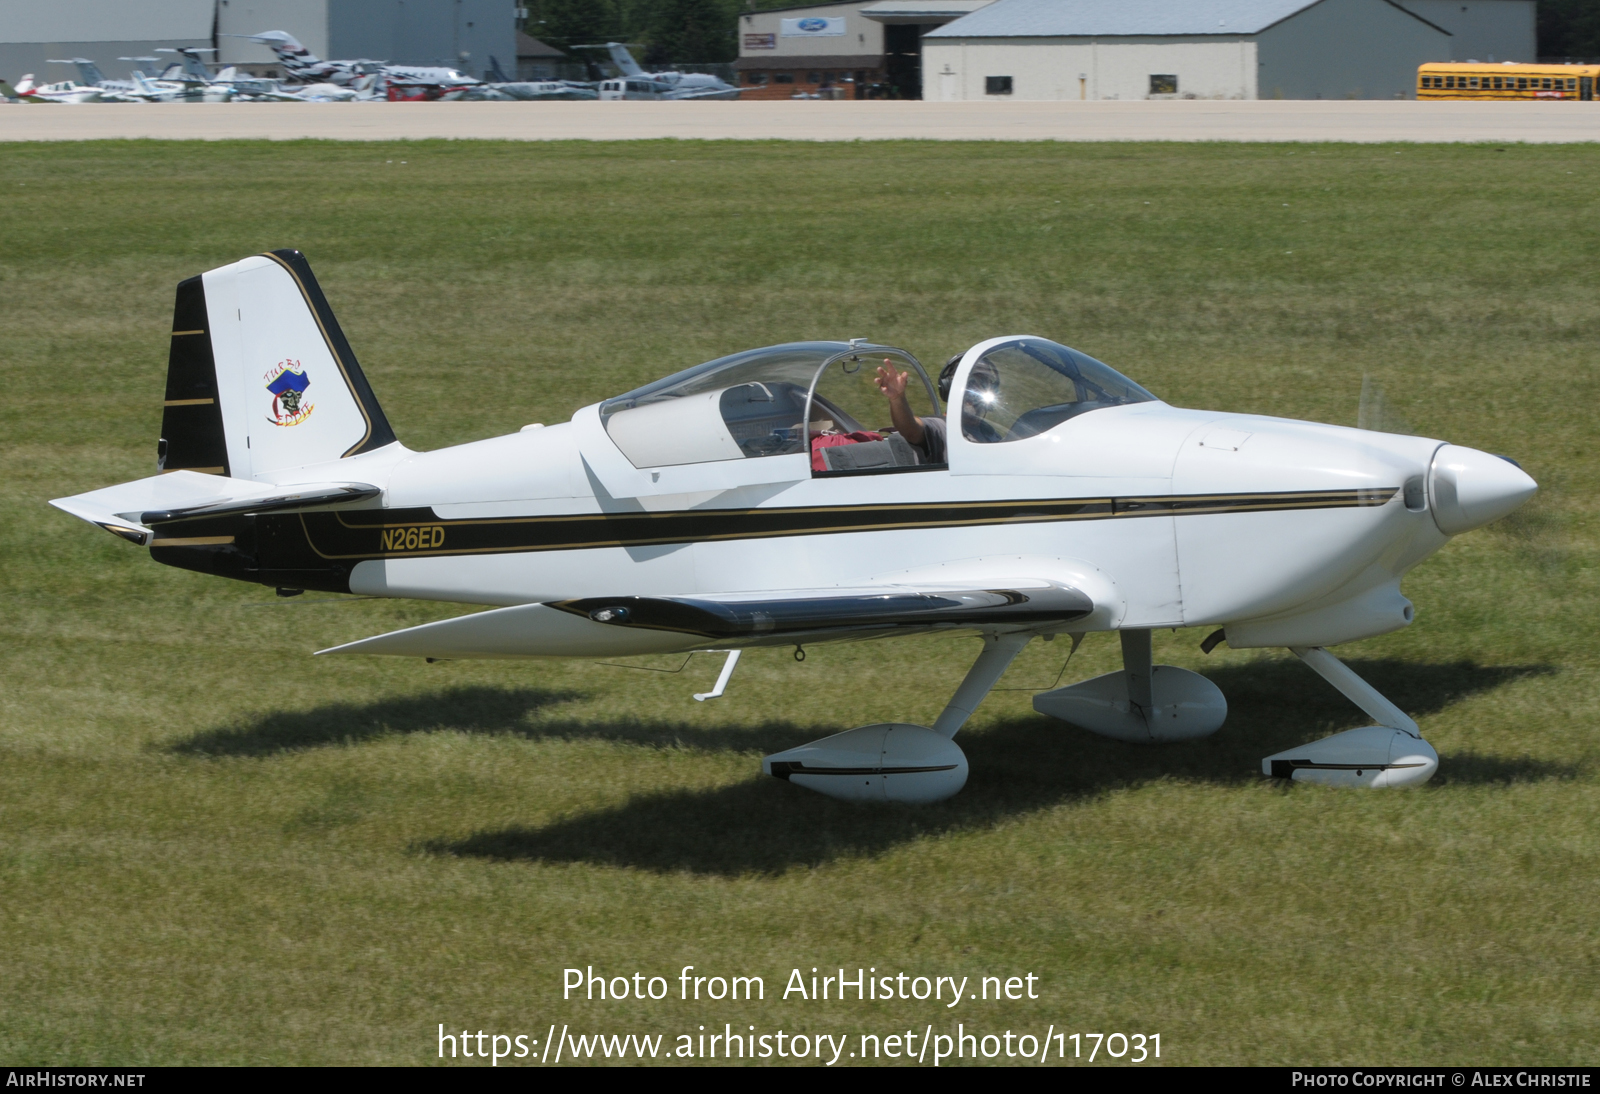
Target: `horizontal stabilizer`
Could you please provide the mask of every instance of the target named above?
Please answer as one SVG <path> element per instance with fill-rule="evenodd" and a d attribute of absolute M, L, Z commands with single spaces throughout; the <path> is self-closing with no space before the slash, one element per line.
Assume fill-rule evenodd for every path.
<path fill-rule="evenodd" d="M 380 491 L 372 485 L 357 483 L 329 483 L 278 485 L 187 471 L 176 471 L 52 501 L 52 505 L 133 542 L 147 546 L 153 537 L 153 526 L 173 521 L 270 511 L 309 509 L 335 503 L 357 501 L 375 497 Z"/>
<path fill-rule="evenodd" d="M 290 511 L 318 507 L 336 503 L 370 500 L 383 493 L 380 487 L 362 483 L 335 483 L 290 487 L 285 491 L 266 496 L 229 499 L 184 508 L 146 511 L 141 516 L 141 523 L 151 526 L 186 520 L 253 513 Z"/>

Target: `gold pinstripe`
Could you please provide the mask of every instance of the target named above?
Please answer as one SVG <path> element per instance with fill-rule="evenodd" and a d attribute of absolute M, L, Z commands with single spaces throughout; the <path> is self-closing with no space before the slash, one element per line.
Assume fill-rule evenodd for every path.
<path fill-rule="evenodd" d="M 706 517 L 794 515 L 811 514 L 931 510 L 928 520 L 845 524 L 761 532 L 704 533 L 669 537 L 635 536 L 553 544 L 338 554 L 325 553 L 317 547 L 303 514 L 298 514 L 309 546 L 318 557 L 329 560 L 439 557 L 593 549 L 636 545 L 726 541 L 893 530 L 1051 523 L 1079 521 L 1339 508 L 1373 507 L 1386 503 L 1399 492 L 1395 488 L 1262 495 L 1258 494 L 1149 496 L 1124 500 L 1141 508 L 1117 511 L 1115 498 L 1032 499 L 1042 506 L 1067 504 L 1093 507 L 1098 511 L 1071 513 L 1028 512 L 1005 517 L 939 518 L 937 510 L 999 508 L 1013 508 L 1030 500 L 890 504 L 882 506 L 835 506 L 697 511 Z M 394 528 L 442 526 L 446 528 L 525 524 L 556 524 L 602 520 L 610 514 L 584 514 L 452 520 L 442 519 L 373 524 L 351 524 L 340 510 L 332 514 L 345 529 L 375 531 Z M 681 518 L 688 514 L 683 511 L 625 514 L 629 520 Z M 1198 501 L 1212 504 L 1173 510 L 1156 507 Z"/>

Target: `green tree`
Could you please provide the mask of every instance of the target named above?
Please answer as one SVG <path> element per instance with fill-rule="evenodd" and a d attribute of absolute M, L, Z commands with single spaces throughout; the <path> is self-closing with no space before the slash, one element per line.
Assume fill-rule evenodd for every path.
<path fill-rule="evenodd" d="M 524 27 L 526 33 L 575 56 L 574 45 L 597 43 L 615 40 L 627 40 L 623 0 L 531 0 L 527 4 L 529 15 Z"/>
<path fill-rule="evenodd" d="M 733 61 L 738 55 L 736 36 L 739 7 L 736 0 L 651 0 L 648 26 L 649 60 L 653 63 L 700 63 Z"/>
<path fill-rule="evenodd" d="M 1537 52 L 1541 57 L 1564 58 L 1600 58 L 1600 0 L 1539 0 L 1537 7 Z"/>
<path fill-rule="evenodd" d="M 729 62 L 737 57 L 737 20 L 746 0 L 528 0 L 529 15 L 523 26 L 525 32 L 580 59 L 588 52 L 596 62 L 607 60 L 602 53 L 573 49 L 579 45 L 617 41 L 632 44 L 636 56 L 647 66 L 686 63 Z"/>

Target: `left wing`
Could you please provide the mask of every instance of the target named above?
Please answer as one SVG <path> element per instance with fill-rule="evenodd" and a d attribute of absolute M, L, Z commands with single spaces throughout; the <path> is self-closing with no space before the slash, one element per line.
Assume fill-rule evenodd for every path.
<path fill-rule="evenodd" d="M 1001 625 L 1050 627 L 1082 621 L 1096 609 L 1094 599 L 1078 589 L 1047 580 L 1011 580 L 986 588 L 901 584 L 865 587 L 678 596 L 595 597 L 511 606 L 426 624 L 353 642 L 320 652 L 481 659 L 537 657 L 605 657 L 711 648 L 728 649 L 916 633 L 936 629 L 970 629 Z"/>
<path fill-rule="evenodd" d="M 598 597 L 551 602 L 550 607 L 607 625 L 683 633 L 716 640 L 749 639 L 833 631 L 910 627 L 1071 622 L 1088 616 L 1094 607 L 1092 600 L 1075 589 L 1048 583 L 1032 588 L 953 589 L 923 590 L 908 587 L 801 591 L 685 597 Z"/>

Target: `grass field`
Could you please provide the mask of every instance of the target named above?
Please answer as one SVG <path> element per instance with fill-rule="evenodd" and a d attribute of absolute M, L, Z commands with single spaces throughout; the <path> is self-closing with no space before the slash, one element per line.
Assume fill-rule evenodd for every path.
<path fill-rule="evenodd" d="M 910 144 L 130 144 L 8 145 L 0 159 L 0 635 L 0 1063 L 420 1063 L 436 1059 L 437 1026 L 544 1037 L 551 1022 L 583 1032 L 903 1033 L 906 1029 L 1160 1033 L 1165 1063 L 1592 1063 L 1600 1046 L 1600 819 L 1596 504 L 1600 343 L 1600 147 Z M 1198 651 L 1199 632 L 1158 634 L 1157 659 L 1206 671 L 1230 698 L 1230 721 L 1212 740 L 1158 750 L 1119 745 L 1032 714 L 1028 690 L 1056 678 L 1065 643 L 1030 647 L 962 735 L 973 777 L 956 799 L 925 809 L 852 808 L 758 775 L 761 754 L 861 723 L 932 719 L 971 658 L 970 639 L 747 653 L 726 699 L 697 705 L 718 664 L 698 656 L 678 675 L 575 663 L 416 664 L 393 659 L 312 660 L 311 650 L 459 611 L 421 602 L 277 600 L 270 590 L 178 571 L 45 505 L 45 500 L 152 473 L 174 283 L 267 247 L 307 253 L 402 441 L 421 450 L 567 418 L 575 408 L 723 352 L 796 338 L 869 336 L 937 361 L 983 337 L 1026 331 L 1062 340 L 1115 365 L 1172 403 L 1354 424 L 1364 375 L 1385 389 L 1389 426 L 1515 456 L 1543 485 L 1539 498 L 1509 520 L 1457 540 L 1407 579 L 1416 625 L 1338 652 L 1415 717 L 1443 756 L 1439 775 L 1421 791 L 1357 793 L 1272 785 L 1257 775 L 1261 755 L 1362 723 L 1362 715 L 1285 653 Z M 1038 977 L 1038 999 L 982 1003 L 781 1001 L 791 968 Z M 677 979 L 680 966 L 766 978 L 764 1003 L 562 1001 L 564 967 Z M 1112 669 L 1118 644 L 1102 635 L 1078 651 L 1066 680 Z"/>

